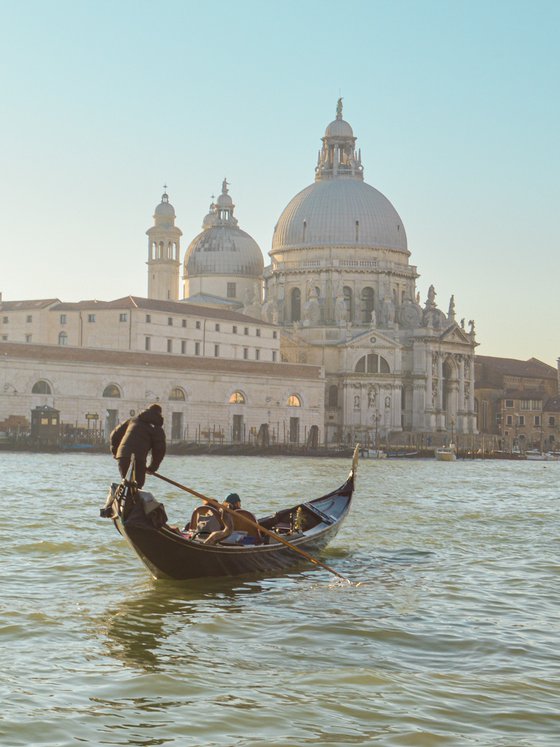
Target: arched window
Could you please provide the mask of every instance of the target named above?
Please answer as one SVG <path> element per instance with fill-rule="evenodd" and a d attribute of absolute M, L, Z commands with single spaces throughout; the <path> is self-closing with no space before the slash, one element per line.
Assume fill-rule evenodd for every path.
<path fill-rule="evenodd" d="M 293 288 L 291 292 L 291 302 L 290 306 L 291 312 L 291 321 L 293 322 L 301 320 L 301 292 L 299 288 Z"/>
<path fill-rule="evenodd" d="M 328 407 L 333 408 L 338 408 L 338 385 L 330 385 L 328 391 Z"/>
<path fill-rule="evenodd" d="M 66 332 L 65 331 L 61 331 L 58 336 L 58 344 L 61 345 L 67 345 L 68 336 Z"/>
<path fill-rule="evenodd" d="M 180 387 L 174 387 L 171 391 L 169 396 L 169 400 L 176 401 L 185 401 L 186 399 L 185 391 Z"/>
<path fill-rule="evenodd" d="M 343 290 L 344 300 L 346 307 L 347 313 L 347 317 L 348 321 L 353 321 L 352 304 L 352 291 L 350 287 L 344 286 Z"/>
<path fill-rule="evenodd" d="M 355 367 L 355 373 L 390 373 L 390 369 L 388 363 L 383 357 L 373 353 L 371 353 L 359 359 Z"/>
<path fill-rule="evenodd" d="M 118 386 L 114 384 L 110 384 L 104 389 L 102 397 L 113 398 L 120 398 L 121 394 L 120 390 Z"/>
<path fill-rule="evenodd" d="M 363 288 L 361 295 L 362 317 L 362 322 L 369 324 L 372 318 L 372 312 L 374 309 L 374 291 L 372 287 Z"/>
<path fill-rule="evenodd" d="M 287 404 L 288 406 L 293 407 L 301 407 L 302 403 L 300 396 L 296 394 L 292 394 L 288 397 Z"/>
<path fill-rule="evenodd" d="M 244 394 L 240 391 L 234 391 L 229 398 L 229 404 L 246 404 L 246 398 Z"/>
<path fill-rule="evenodd" d="M 33 385 L 32 390 L 32 394 L 48 394 L 48 395 L 52 394 L 52 390 L 50 385 L 47 381 L 43 380 L 39 380 Z"/>

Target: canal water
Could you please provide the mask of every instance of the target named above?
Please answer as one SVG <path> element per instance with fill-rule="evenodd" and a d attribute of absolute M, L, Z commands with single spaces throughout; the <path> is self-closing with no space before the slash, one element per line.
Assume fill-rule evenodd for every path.
<path fill-rule="evenodd" d="M 0 621 L 1 665 L 0 743 L 6 747 L 104 745 L 244 746 L 369 745 L 388 747 L 556 747 L 560 742 L 560 646 L 558 617 L 560 593 L 560 463 L 491 461 L 365 460 L 360 463 L 354 507 L 340 534 L 322 556 L 326 563 L 361 585 L 348 586 L 320 568 L 280 576 L 185 584 L 153 581 L 109 521 L 98 517 L 116 465 L 108 456 L 1 453 L 0 457 L 3 490 L 0 551 L 2 568 Z M 167 457 L 160 470 L 167 476 L 217 498 L 235 490 L 257 515 L 332 490 L 344 481 L 350 466 L 348 459 Z M 195 505 L 191 497 L 149 476 L 146 487 L 164 501 L 171 521 L 185 522 Z"/>

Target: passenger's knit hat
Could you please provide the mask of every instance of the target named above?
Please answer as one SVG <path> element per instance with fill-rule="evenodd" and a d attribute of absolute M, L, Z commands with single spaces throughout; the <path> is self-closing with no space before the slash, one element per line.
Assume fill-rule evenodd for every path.
<path fill-rule="evenodd" d="M 241 503 L 241 499 L 237 493 L 231 493 L 225 498 L 224 502 L 233 505 L 237 505 L 235 504 Z"/>
<path fill-rule="evenodd" d="M 162 409 L 160 405 L 156 403 L 149 405 L 148 411 L 149 410 L 154 411 L 161 415 L 162 411 Z"/>

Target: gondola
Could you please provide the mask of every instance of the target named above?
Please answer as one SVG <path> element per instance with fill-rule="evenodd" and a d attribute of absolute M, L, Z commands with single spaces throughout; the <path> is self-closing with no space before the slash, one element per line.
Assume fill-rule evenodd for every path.
<path fill-rule="evenodd" d="M 257 520 L 264 532 L 252 538 L 244 531 L 234 532 L 217 544 L 206 544 L 187 526 L 183 532 L 168 523 L 164 507 L 149 493 L 137 489 L 134 482 L 127 477 L 119 485 L 113 484 L 105 506 L 101 511 L 102 516 L 112 519 L 117 529 L 143 562 L 155 579 L 187 580 L 208 577 L 221 577 L 282 572 L 307 562 L 302 555 L 318 553 L 335 537 L 350 509 L 354 489 L 358 455 L 356 449 L 349 476 L 342 486 L 321 497 L 286 508 Z"/>

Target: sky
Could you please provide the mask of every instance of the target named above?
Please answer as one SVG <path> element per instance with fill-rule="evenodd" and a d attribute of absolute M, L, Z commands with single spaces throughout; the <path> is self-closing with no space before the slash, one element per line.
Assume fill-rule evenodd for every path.
<path fill-rule="evenodd" d="M 334 119 L 337 99 L 343 97 L 345 119 L 351 124 L 361 150 L 365 181 L 386 195 L 403 218 L 422 302 L 433 283 L 439 306 L 446 312 L 452 293 L 458 318 L 475 319 L 479 354 L 525 359 L 533 356 L 554 366 L 560 353 L 559 232 L 555 226 L 560 206 L 560 87 L 560 2 L 504 0 L 357 0 L 343 5 L 336 0 L 225 1 L 79 0 L 0 0 L 2 135 L 0 139 L 0 291 L 4 301 L 45 298 L 73 301 L 147 294 L 147 231 L 165 184 L 183 234 L 182 255 L 198 232 L 212 199 L 227 176 L 240 227 L 256 239 L 268 265 L 273 228 L 290 199 L 314 180 L 314 167 L 326 125 Z"/>

